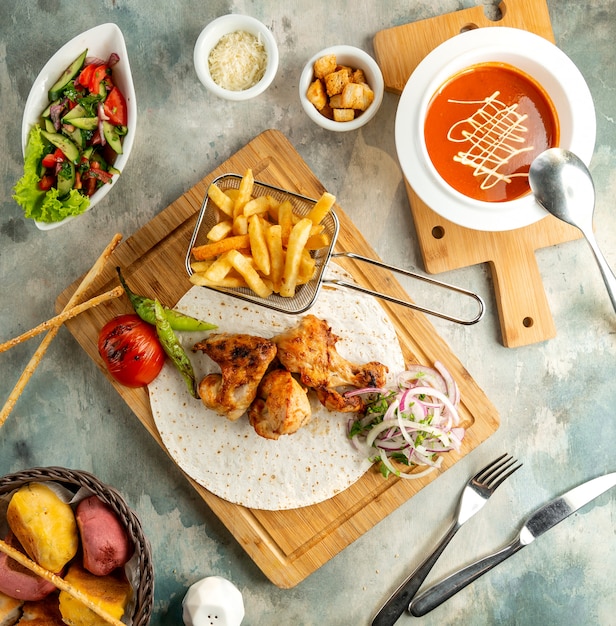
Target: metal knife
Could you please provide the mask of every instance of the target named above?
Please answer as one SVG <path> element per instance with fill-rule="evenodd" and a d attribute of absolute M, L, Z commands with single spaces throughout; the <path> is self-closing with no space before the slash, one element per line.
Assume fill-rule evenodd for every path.
<path fill-rule="evenodd" d="M 616 485 L 616 471 L 588 481 L 569 491 L 540 508 L 528 518 L 516 538 L 509 544 L 500 550 L 458 571 L 414 598 L 409 605 L 409 610 L 412 615 L 418 617 L 423 616 L 450 598 L 463 588 L 546 532 L 551 528 L 594 499 Z"/>

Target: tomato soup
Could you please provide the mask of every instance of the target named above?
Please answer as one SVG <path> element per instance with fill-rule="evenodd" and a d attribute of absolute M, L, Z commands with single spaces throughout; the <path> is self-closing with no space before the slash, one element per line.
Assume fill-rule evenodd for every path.
<path fill-rule="evenodd" d="M 559 144 L 559 123 L 553 104 L 544 89 L 532 78 L 513 66 L 495 62 L 474 65 L 456 74 L 442 85 L 430 100 L 424 125 L 424 134 L 429 157 L 441 177 L 458 192 L 477 200 L 489 202 L 501 202 L 515 199 L 529 193 L 528 174 L 531 163 L 538 154 Z"/>

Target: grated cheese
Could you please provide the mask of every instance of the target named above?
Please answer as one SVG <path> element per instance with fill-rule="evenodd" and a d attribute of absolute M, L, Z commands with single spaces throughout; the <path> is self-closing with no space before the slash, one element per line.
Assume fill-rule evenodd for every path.
<path fill-rule="evenodd" d="M 237 31 L 223 36 L 209 54 L 208 62 L 210 73 L 213 79 L 220 87 L 233 91 L 240 91 L 250 88 L 260 81 L 265 72 L 267 60 L 267 53 L 261 38 L 244 31 Z"/>

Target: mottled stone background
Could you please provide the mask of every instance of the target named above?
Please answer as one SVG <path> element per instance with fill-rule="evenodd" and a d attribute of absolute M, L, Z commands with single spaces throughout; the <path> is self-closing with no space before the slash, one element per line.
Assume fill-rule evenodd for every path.
<path fill-rule="evenodd" d="M 398 97 L 387 93 L 376 119 L 356 133 L 331 134 L 316 128 L 303 114 L 297 96 L 298 78 L 305 60 L 319 49 L 340 42 L 372 50 L 373 35 L 381 29 L 473 6 L 473 0 L 256 1 L 158 0 L 3 0 L 0 4 L 0 302 L 0 337 L 10 339 L 51 316 L 56 295 L 88 268 L 114 233 L 132 234 L 257 134 L 270 127 L 281 130 L 368 238 L 379 256 L 392 263 L 422 270 L 422 263 L 395 150 L 393 129 Z M 432 581 L 509 540 L 530 511 L 553 496 L 597 474 L 616 470 L 615 315 L 588 247 L 582 239 L 536 253 L 558 334 L 554 340 L 518 349 L 502 347 L 489 267 L 475 266 L 440 277 L 481 293 L 490 309 L 482 323 L 466 328 L 437 320 L 434 324 L 499 410 L 502 424 L 486 443 L 293 590 L 279 590 L 269 582 L 200 499 L 67 331 L 62 329 L 0 434 L 0 474 L 38 465 L 60 465 L 89 470 L 120 489 L 138 513 L 152 544 L 156 566 L 155 625 L 181 624 L 180 603 L 188 585 L 205 575 L 218 574 L 231 579 L 243 593 L 247 625 L 342 626 L 368 624 L 373 613 L 447 528 L 459 492 L 468 475 L 505 450 L 525 463 L 483 512 L 462 529 L 432 573 Z M 117 22 L 125 35 L 140 110 L 133 154 L 115 190 L 94 210 L 64 228 L 39 232 L 10 197 L 22 170 L 20 131 L 22 111 L 33 80 L 50 56 L 77 33 L 104 22 Z M 605 495 L 420 621 L 404 616 L 399 624 L 600 625 L 615 625 L 616 510 L 614 493 Z M 597 143 L 591 166 L 597 190 L 596 221 L 598 239 L 610 263 L 616 268 L 616 222 L 613 217 L 616 194 L 616 87 L 616 1 L 547 0 L 557 43 L 575 62 L 588 82 L 596 105 Z M 201 29 L 213 18 L 228 12 L 248 13 L 270 26 L 280 47 L 280 70 L 271 89 L 254 102 L 234 103 L 214 99 L 198 82 L 192 63 L 193 46 Z M 39 340 L 34 340 L 1 355 L 0 401 L 8 395 Z M 408 282 L 408 291 L 415 300 L 442 306 L 448 296 L 424 285 Z"/>

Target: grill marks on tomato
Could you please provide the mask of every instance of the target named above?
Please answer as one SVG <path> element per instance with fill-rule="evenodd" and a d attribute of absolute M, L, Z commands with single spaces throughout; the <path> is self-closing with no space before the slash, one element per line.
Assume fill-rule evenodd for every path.
<path fill-rule="evenodd" d="M 101 330 L 98 341 L 98 351 L 110 375 L 118 382 L 129 387 L 139 387 L 147 385 L 154 380 L 162 368 L 166 357 L 165 352 L 159 341 L 155 327 L 144 321 L 136 314 L 125 314 L 117 317 L 109 321 Z"/>

